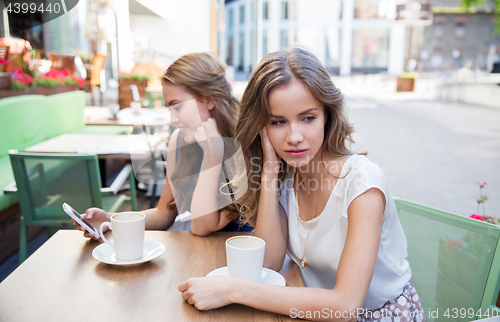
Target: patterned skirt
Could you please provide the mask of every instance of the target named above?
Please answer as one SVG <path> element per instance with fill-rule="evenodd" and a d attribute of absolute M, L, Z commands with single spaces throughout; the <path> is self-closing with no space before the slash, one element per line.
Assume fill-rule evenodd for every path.
<path fill-rule="evenodd" d="M 409 281 L 405 286 L 401 295 L 395 299 L 387 302 L 380 308 L 375 310 L 369 310 L 359 315 L 357 321 L 360 322 L 424 322 L 426 321 L 424 312 L 415 288 Z"/>

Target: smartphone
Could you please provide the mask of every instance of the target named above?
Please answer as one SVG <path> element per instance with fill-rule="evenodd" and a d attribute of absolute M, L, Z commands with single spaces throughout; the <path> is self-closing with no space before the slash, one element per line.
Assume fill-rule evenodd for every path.
<path fill-rule="evenodd" d="M 100 238 L 99 231 L 89 222 L 70 206 L 66 203 L 62 203 L 64 204 L 62 206 L 64 211 L 80 225 L 85 228 L 88 232 L 93 233 L 95 238 L 99 239 Z"/>

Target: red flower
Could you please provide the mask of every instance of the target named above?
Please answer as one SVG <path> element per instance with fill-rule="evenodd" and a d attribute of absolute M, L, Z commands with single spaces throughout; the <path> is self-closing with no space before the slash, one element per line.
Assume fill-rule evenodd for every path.
<path fill-rule="evenodd" d="M 11 64 L 12 63 L 8 60 L 1 58 L 0 59 L 0 65 L 10 66 Z"/>
<path fill-rule="evenodd" d="M 23 85 L 29 85 L 33 82 L 33 78 L 29 75 L 24 73 L 21 68 L 17 68 L 17 69 L 10 71 L 10 75 L 12 80 L 20 83 Z"/>

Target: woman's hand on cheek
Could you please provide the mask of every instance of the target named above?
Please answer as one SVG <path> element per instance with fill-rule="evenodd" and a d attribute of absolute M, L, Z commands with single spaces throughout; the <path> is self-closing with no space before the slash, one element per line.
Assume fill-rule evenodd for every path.
<path fill-rule="evenodd" d="M 195 306 L 198 310 L 209 310 L 225 306 L 234 303 L 231 299 L 232 292 L 231 291 L 231 277 L 222 277 L 209 277 L 191 278 L 182 283 L 178 286 L 178 290 L 182 293 L 182 298 L 190 304 Z"/>
<path fill-rule="evenodd" d="M 280 158 L 277 154 L 273 146 L 270 141 L 267 130 L 265 126 L 260 132 L 262 149 L 263 149 L 264 160 L 262 176 L 273 175 L 273 176 L 278 174 L 280 169 Z"/>

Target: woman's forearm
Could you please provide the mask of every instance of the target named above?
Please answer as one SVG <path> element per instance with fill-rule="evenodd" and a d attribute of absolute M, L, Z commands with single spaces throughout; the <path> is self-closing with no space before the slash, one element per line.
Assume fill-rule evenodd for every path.
<path fill-rule="evenodd" d="M 153 208 L 141 211 L 143 213 L 146 215 L 146 220 L 145 224 L 147 230 L 165 230 L 169 228 L 173 223 L 177 214 L 176 210 L 172 209 L 168 209 L 166 206 L 162 211 L 158 208 Z"/>
<path fill-rule="evenodd" d="M 278 190 L 273 185 L 274 180 L 278 180 L 273 178 L 262 178 L 256 225 L 255 232 L 255 236 L 259 237 L 265 240 L 266 244 L 264 263 L 265 267 L 278 271 L 281 269 L 285 258 L 287 242 L 287 232 L 283 230 L 279 212 Z"/>
<path fill-rule="evenodd" d="M 221 163 L 210 168 L 210 158 L 206 157 L 207 153 L 205 153 L 202 166 L 202 169 L 206 169 L 200 172 L 196 186 L 194 190 L 191 205 L 191 230 L 194 234 L 201 235 L 206 235 L 212 232 L 223 228 L 225 225 L 221 227 L 221 216 L 219 211 L 218 196 L 219 181 L 221 170 Z M 227 221 L 222 221 L 226 223 L 227 225 Z"/>
<path fill-rule="evenodd" d="M 335 290 L 301 287 L 282 287 L 247 281 L 242 279 L 236 279 L 232 285 L 231 298 L 233 302 L 249 306 L 258 309 L 277 313 L 296 318 L 304 318 L 308 320 L 319 321 L 355 321 L 359 312 L 356 304 L 350 303 Z"/>

